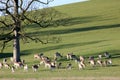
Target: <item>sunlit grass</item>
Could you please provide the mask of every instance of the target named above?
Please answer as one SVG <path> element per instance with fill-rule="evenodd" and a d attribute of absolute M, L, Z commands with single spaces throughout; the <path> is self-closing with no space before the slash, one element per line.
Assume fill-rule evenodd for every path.
<path fill-rule="evenodd" d="M 39 29 L 39 27 L 35 28 L 30 28 L 29 26 L 28 30 L 26 29 L 27 32 L 32 34 L 36 34 L 40 36 L 40 37 L 44 35 L 48 36 L 48 35 L 52 36 L 56 36 L 61 38 L 61 41 L 58 43 L 50 43 L 46 44 L 36 43 L 32 41 L 29 43 L 24 44 L 21 40 L 21 58 L 25 60 L 29 67 L 28 73 L 27 71 L 26 73 L 23 69 L 19 69 L 14 72 L 16 73 L 12 73 L 11 70 L 5 69 L 0 69 L 0 78 L 30 78 L 59 77 L 119 77 L 120 73 L 120 45 L 120 36 L 119 38 L 120 32 L 120 14 L 119 16 L 120 8 L 119 10 L 120 1 L 118 0 L 91 0 L 87 2 L 86 2 L 56 7 L 57 10 L 68 15 L 70 19 L 66 24 L 66 26 L 61 25 L 57 27 L 46 28 L 44 29 Z M 57 52 L 59 52 L 65 57 L 67 53 L 72 52 L 76 55 L 78 56 L 82 55 L 86 57 L 93 55 L 97 56 L 98 54 L 103 53 L 107 51 L 113 56 L 112 60 L 113 62 L 113 66 L 107 67 L 97 67 L 94 69 L 89 66 L 87 62 L 87 66 L 85 70 L 78 70 L 78 66 L 73 62 L 75 61 L 68 61 L 64 59 L 60 61 L 63 62 L 63 66 L 66 67 L 67 63 L 71 62 L 73 65 L 73 69 L 71 70 L 61 69 L 57 69 L 52 71 L 48 69 L 45 69 L 44 66 L 40 66 L 39 70 L 37 72 L 33 72 L 31 68 L 32 64 L 38 64 L 40 60 L 33 59 L 33 55 L 37 53 L 44 53 L 44 55 L 49 57 L 52 59 L 55 52 L 59 51 Z M 3 58 L 6 55 L 9 61 L 9 58 L 12 54 L 12 46 L 8 46 L 3 54 L 0 54 L 1 60 L 0 58 L 1 63 Z"/>

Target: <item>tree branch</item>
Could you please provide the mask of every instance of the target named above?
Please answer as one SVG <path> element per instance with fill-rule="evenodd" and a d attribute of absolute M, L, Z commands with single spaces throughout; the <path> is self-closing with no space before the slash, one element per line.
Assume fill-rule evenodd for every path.
<path fill-rule="evenodd" d="M 6 30 L 6 28 L 9 28 L 14 25 L 14 23 L 10 24 L 5 23 L 5 21 L 0 21 L 0 23 L 4 25 L 5 26 L 1 27 L 0 28 L 4 29 L 3 28 Z M 11 28 L 11 31 L 7 34 L 11 34 L 13 32 L 14 28 L 15 27 Z"/>
<path fill-rule="evenodd" d="M 43 26 L 38 22 L 34 20 L 28 18 L 28 17 L 24 15 L 24 18 L 30 22 L 33 23 L 35 23 L 41 27 Z"/>
<path fill-rule="evenodd" d="M 24 11 L 23 13 L 24 13 L 28 10 L 31 5 L 35 0 L 31 0 L 33 1 L 30 1 L 28 5 Z"/>
<path fill-rule="evenodd" d="M 6 26 L 8 27 L 8 25 L 4 22 L 6 21 L 0 21 L 0 23 L 1 23 Z"/>
<path fill-rule="evenodd" d="M 0 3 L 5 4 L 7 3 L 0 0 Z"/>
<path fill-rule="evenodd" d="M 43 4 L 47 4 L 46 5 L 53 1 L 55 0 L 47 0 L 47 2 L 44 2 L 40 0 L 34 0 L 36 1 Z"/>
<path fill-rule="evenodd" d="M 43 44 L 47 44 L 38 38 L 33 38 L 30 36 L 20 33 L 19 33 L 21 36 L 22 37 L 25 39 L 27 38 L 31 40 L 37 42 L 35 43 L 40 42 Z M 27 40 L 26 39 L 26 41 L 27 41 Z"/>
<path fill-rule="evenodd" d="M 1 12 L 7 10 L 5 9 L 0 8 L 0 10 Z"/>
<path fill-rule="evenodd" d="M 25 36 L 28 38 L 36 42 L 37 44 L 37 42 L 41 42 L 43 44 L 47 44 L 38 38 L 33 38 L 29 36 Z"/>
<path fill-rule="evenodd" d="M 6 13 L 7 14 L 11 16 L 14 21 L 15 21 L 15 17 L 14 16 L 8 9 L 12 7 L 13 7 L 15 6 L 11 6 L 8 4 L 10 0 L 7 0 L 7 2 L 4 2 L 0 1 L 1 3 L 5 5 L 5 8 L 0 8 L 1 13 L 2 12 L 5 11 Z"/>
<path fill-rule="evenodd" d="M 10 40 L 3 41 L 1 52 L 2 54 L 3 52 L 4 48 L 5 50 L 6 44 L 7 43 L 9 42 L 13 39 L 8 39 Z"/>

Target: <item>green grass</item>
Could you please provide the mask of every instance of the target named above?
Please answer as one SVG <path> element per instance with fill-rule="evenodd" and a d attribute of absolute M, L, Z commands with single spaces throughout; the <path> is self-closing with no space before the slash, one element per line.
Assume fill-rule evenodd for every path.
<path fill-rule="evenodd" d="M 35 28 L 31 27 L 25 30 L 29 33 L 39 35 L 41 36 L 50 34 L 52 36 L 56 36 L 62 38 L 61 42 L 57 43 L 52 43 L 44 44 L 32 42 L 25 44 L 24 45 L 21 41 L 21 58 L 26 60 L 26 62 L 29 66 L 30 70 L 28 72 L 24 72 L 22 69 L 18 70 L 14 73 L 11 73 L 11 71 L 6 69 L 1 69 L 0 72 L 0 78 L 6 78 L 4 77 L 11 78 L 30 78 L 59 77 L 119 77 L 120 73 L 120 36 L 119 38 L 120 32 L 120 17 L 119 12 L 120 14 L 120 9 L 119 4 L 120 6 L 120 1 L 118 0 L 90 0 L 90 1 L 79 3 L 72 4 L 56 7 L 55 8 L 59 11 L 68 15 L 69 17 L 68 21 L 66 22 L 65 22 L 64 26 L 52 27 L 51 28 L 39 29 L 39 27 Z M 73 70 L 69 70 L 69 71 L 64 69 L 51 71 L 40 66 L 40 69 L 35 73 L 31 70 L 31 66 L 34 62 L 36 63 L 40 62 L 34 59 L 33 58 L 33 54 L 43 52 L 44 54 L 45 55 L 51 57 L 49 58 L 53 58 L 53 54 L 57 51 L 61 52 L 65 57 L 66 53 L 72 52 L 77 55 L 89 56 L 92 55 L 97 55 L 104 52 L 108 51 L 113 56 L 112 61 L 113 59 L 113 66 L 109 67 L 98 67 L 94 69 L 93 69 L 89 66 L 84 70 L 79 71 L 76 64 L 72 60 L 73 66 Z M 12 54 L 12 48 L 9 44 L 8 46 L 5 50 L 5 52 L 0 54 L 1 60 L 0 58 L 1 62 L 4 56 L 5 57 L 9 58 Z M 63 59 L 63 61 L 64 67 L 69 61 L 64 61 Z"/>

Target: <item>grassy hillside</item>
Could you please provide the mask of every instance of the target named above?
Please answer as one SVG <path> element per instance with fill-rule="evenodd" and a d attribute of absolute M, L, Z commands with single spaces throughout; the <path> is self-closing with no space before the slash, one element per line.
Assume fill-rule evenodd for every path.
<path fill-rule="evenodd" d="M 34 73 L 33 73 L 31 69 L 28 73 L 20 70 L 15 71 L 16 74 L 11 74 L 10 70 L 8 70 L 4 69 L 0 70 L 0 78 L 8 77 L 9 78 L 14 78 L 12 77 L 19 78 L 30 78 L 49 77 L 70 77 L 74 76 L 79 77 L 79 76 L 86 77 L 84 76 L 90 77 L 88 76 L 101 77 L 108 76 L 119 77 L 120 71 L 119 73 L 120 67 L 120 40 L 120 36 L 119 38 L 120 32 L 120 17 L 119 12 L 120 14 L 120 9 L 119 4 L 120 6 L 120 0 L 92 0 L 80 3 L 76 3 L 62 6 L 60 6 L 54 8 L 70 17 L 69 18 L 64 24 L 64 26 L 62 25 L 57 27 L 45 28 L 46 29 L 33 28 L 32 26 L 25 30 L 29 33 L 34 34 L 36 34 L 42 36 L 43 36 L 43 34 L 60 37 L 61 38 L 61 42 L 57 43 L 52 43 L 44 44 L 32 42 L 26 44 L 22 43 L 21 44 L 21 58 L 26 60 L 26 62 L 29 66 L 31 68 L 32 63 L 36 63 L 40 62 L 32 58 L 35 53 L 39 53 L 43 52 L 44 54 L 45 55 L 51 57 L 49 58 L 53 58 L 53 54 L 58 51 L 58 52 L 62 53 L 63 56 L 66 56 L 67 53 L 72 52 L 76 55 L 78 56 L 82 55 L 86 57 L 93 55 L 97 56 L 98 54 L 103 53 L 107 51 L 113 56 L 112 61 L 113 59 L 113 65 L 115 66 L 109 67 L 104 67 L 106 68 L 99 67 L 92 71 L 90 67 L 85 68 L 87 69 L 86 70 L 78 71 L 77 66 L 74 62 L 75 61 L 72 61 L 74 69 L 70 71 L 64 70 L 60 70 L 50 71 L 41 67 L 38 72 Z M 5 53 L 1 54 L 0 55 L 2 61 L 2 56 L 11 56 L 12 51 L 12 47 L 9 47 L 9 44 L 8 46 L 5 50 Z M 67 61 L 62 60 L 64 66 L 68 63 L 71 61 Z M 108 72 L 106 74 L 102 73 L 104 72 Z M 24 72 L 23 73 L 23 74 L 20 73 Z"/>

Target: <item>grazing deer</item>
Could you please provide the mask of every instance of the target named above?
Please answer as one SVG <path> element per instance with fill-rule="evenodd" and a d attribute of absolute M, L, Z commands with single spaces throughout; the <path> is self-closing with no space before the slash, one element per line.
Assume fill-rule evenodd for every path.
<path fill-rule="evenodd" d="M 90 60 L 89 62 L 92 67 L 95 67 L 96 63 L 95 64 L 95 60 Z"/>
<path fill-rule="evenodd" d="M 107 62 L 108 65 L 112 65 L 112 60 L 110 59 L 108 59 Z"/>
<path fill-rule="evenodd" d="M 96 63 L 95 64 L 94 56 L 90 56 L 89 58 L 89 62 L 92 67 L 95 67 Z"/>
<path fill-rule="evenodd" d="M 38 69 L 40 67 L 38 66 L 40 65 L 33 65 L 32 68 L 35 73 Z"/>
<path fill-rule="evenodd" d="M 46 68 L 48 68 L 52 70 L 56 68 L 57 64 L 56 66 L 56 62 L 46 61 L 44 61 L 45 67 Z"/>
<path fill-rule="evenodd" d="M 7 63 L 7 59 L 5 57 L 3 60 L 3 64 L 6 64 Z"/>
<path fill-rule="evenodd" d="M 10 60 L 12 64 L 15 62 L 13 57 L 10 57 Z"/>
<path fill-rule="evenodd" d="M 24 65 L 24 70 L 27 71 L 28 71 L 28 65 L 26 65 L 28 64 Z"/>
<path fill-rule="evenodd" d="M 39 53 L 41 54 L 36 54 L 35 53 L 34 58 L 39 59 L 43 56 L 43 53 Z"/>
<path fill-rule="evenodd" d="M 110 59 L 103 61 L 103 65 L 106 67 L 107 66 L 112 65 L 112 60 Z"/>
<path fill-rule="evenodd" d="M 104 55 L 106 58 L 111 58 L 111 55 L 107 52 L 105 52 Z"/>
<path fill-rule="evenodd" d="M 51 68 L 51 62 L 49 61 L 44 61 L 45 65 L 45 68 Z"/>
<path fill-rule="evenodd" d="M 79 70 L 82 69 L 86 68 L 85 67 L 85 63 L 82 61 L 81 60 L 78 64 Z"/>
<path fill-rule="evenodd" d="M 78 63 L 79 70 L 82 69 L 86 68 L 85 67 L 85 64 L 81 62 Z"/>
<path fill-rule="evenodd" d="M 6 63 L 3 64 L 6 69 L 10 69 L 10 65 Z"/>
<path fill-rule="evenodd" d="M 59 64 L 58 62 L 57 68 L 60 69 L 62 64 L 61 61 Z"/>
<path fill-rule="evenodd" d="M 86 59 L 82 56 L 80 56 L 80 61 L 84 62 L 85 60 Z"/>
<path fill-rule="evenodd" d="M 47 56 L 42 56 L 41 58 L 40 65 L 46 62 L 50 62 L 51 61 L 50 58 L 46 57 Z"/>
<path fill-rule="evenodd" d="M 15 67 L 13 65 L 11 68 L 12 73 L 13 72 L 15 72 Z"/>
<path fill-rule="evenodd" d="M 100 53 L 98 56 L 98 59 L 102 59 L 102 55 Z"/>
<path fill-rule="evenodd" d="M 75 63 L 79 63 L 80 61 L 80 59 L 75 59 Z"/>
<path fill-rule="evenodd" d="M 19 67 L 23 67 L 25 65 L 21 62 L 14 62 L 14 65 L 16 69 Z"/>
<path fill-rule="evenodd" d="M 25 64 L 25 60 L 21 60 L 21 63 L 24 64 Z"/>
<path fill-rule="evenodd" d="M 0 70 L 3 66 L 3 63 L 0 62 Z"/>
<path fill-rule="evenodd" d="M 94 56 L 90 56 L 89 59 L 90 60 L 94 60 Z"/>
<path fill-rule="evenodd" d="M 85 69 L 85 57 L 81 56 L 80 57 L 80 62 Z"/>
<path fill-rule="evenodd" d="M 106 68 L 107 64 L 107 60 L 106 60 L 104 61 L 103 62 L 103 66 L 105 66 Z"/>
<path fill-rule="evenodd" d="M 72 68 L 72 64 L 70 63 L 66 65 L 68 66 L 66 68 L 69 70 L 73 69 Z"/>
<path fill-rule="evenodd" d="M 40 58 L 39 54 L 36 54 L 35 53 L 34 58 L 39 59 L 40 59 Z"/>
<path fill-rule="evenodd" d="M 52 70 L 56 68 L 56 63 L 52 62 L 51 61 L 50 68 Z"/>
<path fill-rule="evenodd" d="M 98 58 L 97 62 L 102 68 L 103 65 L 103 61 L 99 59 Z"/>

